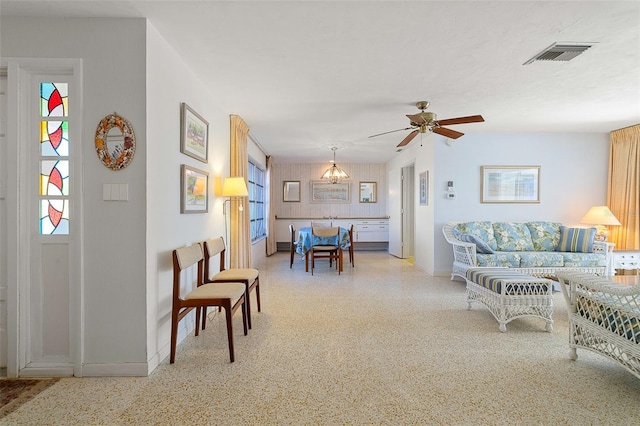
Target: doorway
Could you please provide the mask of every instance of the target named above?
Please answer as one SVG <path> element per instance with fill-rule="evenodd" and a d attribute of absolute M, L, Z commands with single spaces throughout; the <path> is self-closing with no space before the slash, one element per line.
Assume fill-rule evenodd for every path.
<path fill-rule="evenodd" d="M 412 164 L 401 168 L 402 196 L 402 258 L 407 259 L 413 262 L 414 258 L 415 224 L 415 166 Z"/>

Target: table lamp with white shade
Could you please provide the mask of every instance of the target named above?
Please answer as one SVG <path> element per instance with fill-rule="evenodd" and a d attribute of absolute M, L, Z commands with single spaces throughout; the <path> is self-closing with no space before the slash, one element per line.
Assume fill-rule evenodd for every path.
<path fill-rule="evenodd" d="M 581 223 L 595 225 L 597 232 L 595 239 L 597 241 L 606 241 L 608 236 L 608 230 L 606 226 L 619 226 L 621 224 L 607 206 L 594 206 L 589 210 L 581 220 Z"/>

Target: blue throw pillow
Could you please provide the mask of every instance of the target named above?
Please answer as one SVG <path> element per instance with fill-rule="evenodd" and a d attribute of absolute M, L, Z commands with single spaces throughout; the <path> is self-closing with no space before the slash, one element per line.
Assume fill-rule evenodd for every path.
<path fill-rule="evenodd" d="M 569 228 L 561 225 L 560 230 L 560 239 L 558 252 L 574 252 L 593 253 L 593 243 L 596 232 L 596 228 Z"/>
<path fill-rule="evenodd" d="M 461 234 L 456 237 L 461 241 L 472 243 L 476 244 L 476 252 L 484 254 L 493 254 L 494 252 L 490 246 L 485 242 L 477 237 L 473 235 L 467 234 Z"/>

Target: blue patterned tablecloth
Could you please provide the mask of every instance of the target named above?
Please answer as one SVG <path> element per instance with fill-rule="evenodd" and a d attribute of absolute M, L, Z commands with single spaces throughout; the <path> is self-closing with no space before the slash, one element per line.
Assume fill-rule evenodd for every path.
<path fill-rule="evenodd" d="M 335 237 L 322 238 L 318 237 L 313 237 L 312 234 L 311 227 L 303 227 L 299 230 L 297 242 L 297 253 L 302 256 L 305 256 L 310 249 L 312 244 L 312 237 L 315 238 L 315 244 L 326 244 L 328 245 L 336 243 Z M 346 228 L 340 227 L 339 237 L 340 241 L 340 245 L 343 250 L 345 250 L 349 248 L 351 244 L 349 232 Z"/>

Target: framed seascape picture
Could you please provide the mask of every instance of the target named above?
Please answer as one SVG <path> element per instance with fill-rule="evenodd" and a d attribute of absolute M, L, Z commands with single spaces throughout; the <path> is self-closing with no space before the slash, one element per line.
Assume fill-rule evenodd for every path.
<path fill-rule="evenodd" d="M 322 181 L 311 181 L 311 203 L 350 203 L 350 187 L 348 182 L 331 183 Z"/>
<path fill-rule="evenodd" d="M 481 166 L 481 203 L 540 203 L 539 182 L 540 166 Z"/>
<path fill-rule="evenodd" d="M 208 212 L 208 173 L 183 164 L 181 167 L 181 204 L 181 213 L 204 213 Z"/>
<path fill-rule="evenodd" d="M 181 103 L 181 152 L 204 163 L 208 163 L 208 122 L 185 103 Z"/>
<path fill-rule="evenodd" d="M 424 171 L 419 174 L 419 205 L 428 205 L 428 171 Z"/>

